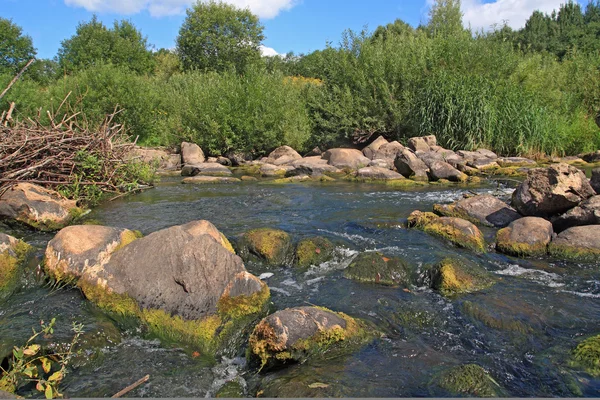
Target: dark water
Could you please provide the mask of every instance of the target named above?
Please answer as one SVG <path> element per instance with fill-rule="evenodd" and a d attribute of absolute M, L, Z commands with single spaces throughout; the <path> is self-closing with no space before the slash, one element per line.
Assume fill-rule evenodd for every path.
<path fill-rule="evenodd" d="M 313 235 L 326 236 L 337 244 L 336 260 L 302 271 L 291 268 L 269 269 L 259 264 L 247 264 L 248 270 L 256 275 L 274 274 L 265 279 L 270 287 L 275 309 L 314 304 L 372 321 L 385 335 L 352 354 L 308 363 L 261 375 L 247 370 L 243 358 L 227 359 L 215 366 L 194 358 L 181 349 L 146 338 L 138 328 L 116 331 L 112 322 L 74 290 L 37 287 L 19 293 L 0 306 L 0 344 L 23 342 L 40 320 L 58 316 L 57 340 L 68 340 L 71 321 L 83 322 L 92 339 L 104 344 L 85 362 L 76 363 L 64 383 L 64 392 L 71 397 L 109 396 L 149 373 L 150 381 L 129 394 L 142 397 L 211 397 L 228 380 L 239 382 L 251 398 L 261 389 L 268 396 L 420 397 L 449 395 L 432 383 L 441 370 L 472 362 L 484 367 L 509 397 L 600 396 L 600 380 L 569 366 L 569 353 L 582 338 L 600 333 L 600 265 L 565 263 L 548 259 L 520 260 L 493 253 L 477 256 L 415 230 L 404 229 L 401 222 L 415 209 L 430 211 L 433 204 L 454 201 L 467 192 L 510 194 L 511 189 L 492 185 L 476 188 L 434 186 L 404 192 L 378 185 L 344 183 L 277 186 L 252 183 L 206 186 L 181 185 L 177 178 L 165 178 L 156 189 L 101 205 L 88 216 L 103 224 L 140 230 L 145 234 L 194 220 L 208 219 L 232 240 L 249 229 L 266 226 L 284 229 L 296 240 Z M 401 256 L 420 268 L 453 254 L 476 261 L 499 278 L 499 283 L 485 291 L 449 300 L 426 288 L 414 287 L 408 290 L 356 283 L 342 277 L 342 272 L 357 252 L 376 250 L 390 256 Z M 466 303 L 492 316 L 496 324 L 486 324 L 464 312 Z M 17 231 L 16 234 L 43 249 L 50 236 Z M 490 240 L 494 231 L 484 231 Z"/>

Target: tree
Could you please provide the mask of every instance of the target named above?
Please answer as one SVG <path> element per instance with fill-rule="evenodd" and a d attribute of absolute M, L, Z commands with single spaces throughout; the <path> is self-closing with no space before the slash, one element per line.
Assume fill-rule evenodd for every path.
<path fill-rule="evenodd" d="M 128 21 L 115 21 L 113 29 L 109 29 L 94 15 L 88 23 L 80 23 L 77 28 L 76 34 L 69 39 L 62 41 L 58 54 L 58 61 L 61 68 L 67 72 L 72 72 L 103 63 L 111 63 L 118 66 L 125 66 L 138 73 L 144 73 L 151 72 L 153 68 L 153 59 L 152 54 L 148 49 L 147 39 Z"/>
<path fill-rule="evenodd" d="M 33 45 L 31 37 L 22 34 L 22 28 L 15 24 L 11 20 L 0 17 L 0 73 L 8 73 L 13 74 L 17 72 L 31 59 L 35 57 L 36 51 Z"/>
<path fill-rule="evenodd" d="M 261 55 L 259 47 L 264 39 L 263 28 L 258 18 L 247 9 L 239 9 L 231 5 L 213 1 L 207 3 L 197 2 L 192 8 L 187 10 L 187 16 L 176 39 L 177 49 L 183 68 L 187 70 L 191 69 L 221 71 L 233 68 L 240 72 L 245 71 L 247 66 L 260 59 Z"/>
<path fill-rule="evenodd" d="M 384 26 L 379 26 L 375 31 L 372 36 L 373 40 L 379 40 L 377 39 L 387 40 L 391 36 L 415 35 L 415 29 L 405 22 L 400 19 L 396 19 L 393 23 L 390 23 Z"/>
<path fill-rule="evenodd" d="M 428 33 L 431 37 L 440 36 L 450 36 L 465 33 L 462 23 L 461 0 L 436 0 L 429 12 L 429 22 L 427 26 Z"/>

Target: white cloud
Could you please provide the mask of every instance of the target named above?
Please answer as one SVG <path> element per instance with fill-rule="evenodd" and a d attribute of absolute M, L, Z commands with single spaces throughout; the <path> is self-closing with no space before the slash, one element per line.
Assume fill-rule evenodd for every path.
<path fill-rule="evenodd" d="M 462 0 L 463 22 L 466 27 L 470 25 L 473 30 L 490 30 L 494 23 L 501 27 L 505 21 L 509 27 L 516 29 L 524 27 L 526 21 L 536 9 L 545 13 L 551 13 L 553 9 L 558 9 L 565 0 L 497 0 L 491 3 L 485 3 L 481 0 Z"/>
<path fill-rule="evenodd" d="M 262 56 L 266 56 L 270 57 L 272 56 L 276 56 L 281 55 L 274 49 L 269 47 L 263 46 L 265 45 L 260 45 L 259 47 Z"/>
<path fill-rule="evenodd" d="M 186 8 L 193 4 L 196 0 L 64 0 L 66 5 L 85 8 L 87 10 L 93 12 L 109 12 L 128 15 L 138 13 L 144 10 L 148 10 L 151 15 L 155 17 L 183 14 Z M 268 19 L 276 17 L 282 11 L 288 10 L 296 5 L 297 0 L 226 0 L 224 1 L 239 8 L 248 8 L 255 14 L 262 18 Z"/>

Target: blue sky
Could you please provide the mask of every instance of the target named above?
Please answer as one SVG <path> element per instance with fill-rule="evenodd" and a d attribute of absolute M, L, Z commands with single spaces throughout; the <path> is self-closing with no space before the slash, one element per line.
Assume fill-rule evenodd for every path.
<path fill-rule="evenodd" d="M 414 26 L 427 21 L 427 14 L 431 0 L 408 1 L 404 0 L 225 0 L 239 7 L 248 7 L 260 17 L 265 29 L 265 46 L 282 54 L 292 51 L 297 54 L 322 49 L 328 41 L 337 44 L 344 29 L 360 30 L 365 26 L 373 30 L 379 25 L 388 23 L 400 18 Z M 22 28 L 25 33 L 31 36 L 40 58 L 53 58 L 60 46 L 61 41 L 72 36 L 79 22 L 88 21 L 95 12 L 106 25 L 112 25 L 114 20 L 129 19 L 148 37 L 148 42 L 158 48 L 172 48 L 185 15 L 185 9 L 195 0 L 0 0 L 2 17 L 11 19 Z M 516 28 L 521 27 L 529 15 L 536 9 L 548 12 L 558 7 L 564 0 L 461 0 L 465 24 L 477 29 L 488 29 L 492 24 L 506 22 Z"/>

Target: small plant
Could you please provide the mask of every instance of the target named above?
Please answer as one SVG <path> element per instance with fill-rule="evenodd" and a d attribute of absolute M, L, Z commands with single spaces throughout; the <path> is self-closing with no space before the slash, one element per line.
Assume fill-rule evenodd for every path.
<path fill-rule="evenodd" d="M 18 389 L 26 385 L 34 383 L 36 390 L 43 393 L 47 399 L 64 397 L 57 389 L 67 373 L 67 367 L 74 354 L 74 350 L 83 332 L 83 325 L 73 322 L 72 329 L 74 335 L 71 341 L 64 351 L 53 353 L 46 353 L 39 344 L 33 342 L 41 335 L 46 338 L 51 336 L 54 332 L 55 318 L 53 318 L 48 325 L 41 321 L 41 331 L 33 329 L 33 334 L 22 347 L 17 346 L 13 347 L 12 357 L 6 370 L 0 367 L 0 389 L 13 393 Z"/>

